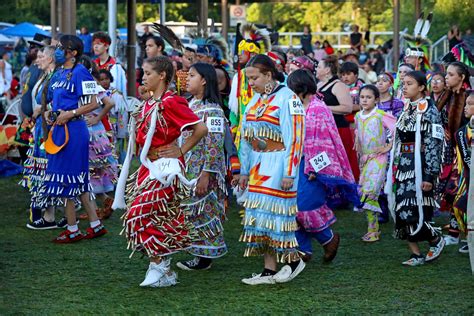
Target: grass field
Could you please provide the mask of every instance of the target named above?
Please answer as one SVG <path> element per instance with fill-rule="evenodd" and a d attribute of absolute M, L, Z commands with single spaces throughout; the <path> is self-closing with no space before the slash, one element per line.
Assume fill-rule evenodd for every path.
<path fill-rule="evenodd" d="M 213 269 L 202 272 L 179 272 L 180 283 L 175 287 L 163 289 L 140 288 L 138 284 L 142 281 L 148 264 L 146 259 L 136 255 L 130 260 L 124 237 L 119 235 L 121 224 L 117 213 L 104 223 L 111 232 L 103 238 L 66 245 L 56 245 L 50 242 L 60 231 L 32 231 L 25 228 L 27 218 L 28 194 L 16 184 L 19 178 L 0 179 L 0 223 L 0 314 L 30 314 L 34 315 L 57 314 L 203 314 L 215 315 L 220 314 L 396 314 L 474 314 L 474 279 L 470 271 L 468 256 L 459 254 L 456 247 L 447 248 L 439 260 L 421 267 L 407 268 L 399 264 L 409 256 L 405 243 L 391 238 L 391 224 L 383 225 L 382 241 L 375 244 L 365 244 L 359 240 L 366 226 L 364 216 L 347 211 L 337 211 L 338 221 L 334 227 L 343 237 L 338 255 L 332 264 L 322 264 L 320 260 L 322 249 L 315 243 L 315 257 L 297 279 L 290 283 L 279 285 L 250 287 L 241 283 L 240 279 L 262 270 L 261 258 L 242 258 L 244 245 L 238 242 L 241 229 L 236 206 L 229 211 L 229 220 L 225 226 L 229 254 L 214 262 Z M 188 257 L 184 254 L 175 256 L 172 261 Z M 84 230 L 88 223 L 79 223 Z"/>

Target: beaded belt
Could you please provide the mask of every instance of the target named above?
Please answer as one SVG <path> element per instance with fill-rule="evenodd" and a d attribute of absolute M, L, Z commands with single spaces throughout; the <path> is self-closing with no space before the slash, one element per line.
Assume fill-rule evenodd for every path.
<path fill-rule="evenodd" d="M 401 146 L 401 153 L 414 153 L 415 151 L 415 144 L 414 142 L 411 142 L 407 143 L 402 143 Z"/>
<path fill-rule="evenodd" d="M 253 139 L 251 143 L 254 151 L 261 152 L 284 151 L 285 149 L 284 143 L 275 141 L 268 139 Z"/>

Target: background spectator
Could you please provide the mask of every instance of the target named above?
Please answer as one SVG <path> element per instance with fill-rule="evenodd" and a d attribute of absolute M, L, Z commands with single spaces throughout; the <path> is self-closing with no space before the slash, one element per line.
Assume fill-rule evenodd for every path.
<path fill-rule="evenodd" d="M 359 26 L 354 24 L 352 27 L 353 32 L 350 35 L 350 42 L 351 48 L 359 52 L 363 41 L 362 35 L 359 31 Z"/>
<path fill-rule="evenodd" d="M 301 37 L 301 44 L 305 55 L 312 55 L 313 52 L 312 47 L 312 37 L 310 29 L 308 26 L 304 26 L 304 33 Z"/>
<path fill-rule="evenodd" d="M 92 37 L 90 33 L 89 32 L 87 27 L 83 26 L 81 29 L 79 37 L 82 41 L 84 46 L 84 55 L 86 55 L 90 57 L 92 57 Z"/>

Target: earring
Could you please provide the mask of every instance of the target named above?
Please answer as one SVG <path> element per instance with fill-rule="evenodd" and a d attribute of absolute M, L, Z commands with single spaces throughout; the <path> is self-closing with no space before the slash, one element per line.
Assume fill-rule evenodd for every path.
<path fill-rule="evenodd" d="M 72 57 L 71 60 L 72 63 L 75 63 L 76 60 L 75 57 Z"/>
<path fill-rule="evenodd" d="M 265 94 L 269 95 L 273 90 L 273 86 L 272 83 L 270 83 L 270 82 L 266 84 L 265 87 Z"/>

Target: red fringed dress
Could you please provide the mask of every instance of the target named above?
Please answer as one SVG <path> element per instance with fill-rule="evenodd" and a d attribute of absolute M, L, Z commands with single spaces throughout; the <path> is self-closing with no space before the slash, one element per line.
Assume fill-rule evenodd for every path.
<path fill-rule="evenodd" d="M 189 196 L 189 190 L 176 178 L 171 186 L 165 187 L 158 180 L 150 178 L 150 171 L 142 164 L 139 169 L 130 177 L 126 192 L 127 210 L 123 217 L 124 221 L 124 227 L 128 241 L 128 247 L 134 251 L 141 251 L 151 257 L 165 256 L 182 250 L 190 246 L 194 239 L 194 230 L 191 224 L 187 222 L 184 209 L 180 202 Z M 143 103 L 141 107 L 135 111 L 134 115 L 136 122 L 136 140 L 137 148 L 143 149 L 151 122 L 153 110 L 158 107 L 156 126 L 147 158 L 152 162 L 157 159 L 157 152 L 158 148 L 175 142 L 180 136 L 182 131 L 188 127 L 200 122 L 199 118 L 189 108 L 186 100 L 167 91 L 159 102 L 151 99 Z M 184 162 L 181 158 L 182 163 L 184 168 Z"/>

